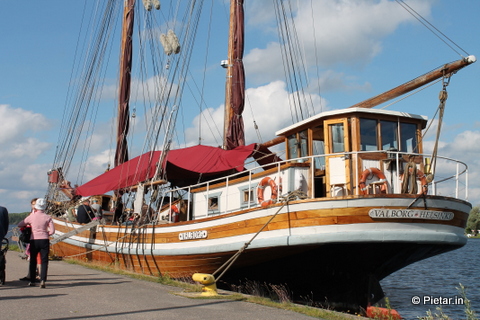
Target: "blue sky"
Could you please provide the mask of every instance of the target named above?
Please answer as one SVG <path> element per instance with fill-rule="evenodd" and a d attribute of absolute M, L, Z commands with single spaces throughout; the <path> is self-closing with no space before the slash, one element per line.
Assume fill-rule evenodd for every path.
<path fill-rule="evenodd" d="M 0 54 L 0 111 L 2 126 L 0 133 L 0 205 L 6 206 L 11 213 L 29 210 L 29 199 L 45 195 L 47 187 L 47 171 L 51 168 L 57 143 L 68 91 L 85 1 L 91 4 L 91 0 L 65 2 L 60 0 L 26 1 L 0 0 L 1 49 Z M 346 107 L 382 92 L 460 57 L 392 0 L 320 1 L 300 0 L 297 15 L 297 28 L 303 38 L 310 66 L 319 79 L 311 82 L 321 84 L 314 97 L 317 104 L 316 111 Z M 273 25 L 274 15 L 269 1 L 246 1 L 247 20 L 245 61 L 247 76 L 248 100 L 245 112 L 245 124 L 248 132 L 247 143 L 256 142 L 256 135 L 251 135 L 253 125 L 252 116 L 260 128 L 263 141 L 273 139 L 275 131 L 292 124 L 289 112 L 278 112 L 278 105 L 284 103 L 287 93 L 278 71 L 282 69 Z M 469 166 L 469 200 L 475 205 L 480 205 L 480 121 L 480 61 L 456 74 L 451 80 L 440 147 L 440 154 L 465 161 Z M 406 2 L 469 54 L 480 56 L 480 0 L 417 0 Z M 224 71 L 220 66 L 220 61 L 226 58 L 226 47 L 223 41 L 227 30 L 219 26 L 226 21 L 226 10 L 221 0 L 213 0 L 215 16 L 219 18 L 213 26 L 213 38 L 208 61 L 194 60 L 192 64 L 197 73 L 205 68 L 208 86 L 205 97 L 208 108 L 208 117 L 219 123 L 222 117 Z M 91 177 L 105 169 L 111 146 L 105 132 L 112 114 L 110 109 L 104 108 L 102 122 L 97 123 L 98 146 L 93 147 L 87 163 Z M 438 103 L 438 93 L 442 86 L 438 84 L 391 108 L 433 117 Z M 190 145 L 198 141 L 198 126 L 195 121 L 201 110 L 191 107 L 180 112 L 181 124 L 176 125 L 185 135 L 178 144 Z M 218 141 L 205 132 L 202 136 L 205 144 L 217 145 Z M 113 75 L 107 85 L 116 86 Z M 312 43 L 311 31 L 315 30 L 316 40 Z M 262 106 L 260 112 L 254 108 L 257 104 Z"/>

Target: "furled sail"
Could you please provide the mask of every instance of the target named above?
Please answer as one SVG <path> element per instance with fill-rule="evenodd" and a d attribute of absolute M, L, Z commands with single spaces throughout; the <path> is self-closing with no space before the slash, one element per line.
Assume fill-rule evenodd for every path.
<path fill-rule="evenodd" d="M 176 186 L 182 186 L 198 182 L 201 178 L 203 179 L 210 178 L 244 170 L 244 162 L 255 151 L 256 143 L 251 145 L 238 147 L 232 150 L 224 150 L 220 148 L 201 145 L 169 151 L 164 163 L 162 167 L 166 170 L 169 182 Z M 155 175 L 157 164 L 161 156 L 161 151 L 151 151 L 130 160 L 122 164 L 86 183 L 76 188 L 76 194 L 82 196 L 89 196 L 99 194 L 103 194 L 113 190 L 117 190 L 127 188 L 152 178 Z"/>
<path fill-rule="evenodd" d="M 231 32 L 232 34 L 230 39 L 231 43 L 229 48 L 230 54 L 229 58 L 231 65 L 229 69 L 231 73 L 228 79 L 229 82 L 227 90 L 226 110 L 227 116 L 227 128 L 225 138 L 225 149 L 232 149 L 238 146 L 245 145 L 244 128 L 242 114 L 244 109 L 245 93 L 245 74 L 243 62 L 244 44 L 244 17 L 243 0 L 232 1 L 232 10 L 234 10 L 231 23 Z"/>
<path fill-rule="evenodd" d="M 128 151 L 127 136 L 129 129 L 129 119 L 130 115 L 129 108 L 131 78 L 132 56 L 132 39 L 134 23 L 134 8 L 135 0 L 127 0 L 125 4 L 124 13 L 124 23 L 122 31 L 122 51 L 120 65 L 119 101 L 118 110 L 117 135 L 117 141 L 114 166 L 118 166 L 128 160 Z"/>

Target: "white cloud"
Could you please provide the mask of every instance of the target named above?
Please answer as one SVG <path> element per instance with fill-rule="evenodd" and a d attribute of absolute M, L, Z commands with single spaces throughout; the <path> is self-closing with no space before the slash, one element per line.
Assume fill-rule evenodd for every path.
<path fill-rule="evenodd" d="M 295 94 L 287 92 L 285 83 L 281 81 L 277 81 L 255 88 L 251 88 L 246 91 L 246 97 L 245 109 L 243 114 L 246 143 L 263 142 L 273 139 L 276 131 L 285 127 L 292 123 L 292 118 L 296 116 L 290 108 L 289 101 L 294 98 Z M 202 121 L 202 144 L 213 145 L 221 145 L 222 142 L 219 136 L 223 129 L 224 106 L 222 105 L 216 109 L 211 108 L 203 111 L 201 118 L 210 120 L 207 122 L 217 124 L 217 127 L 210 126 L 206 121 Z M 185 131 L 186 140 L 188 141 L 187 145 L 193 145 L 198 143 L 198 137 L 199 127 L 198 120 L 200 116 L 196 116 L 192 123 L 194 125 Z M 308 98 L 311 99 L 314 105 L 327 105 L 318 95 L 312 95 Z M 254 117 L 250 109 L 256 110 Z M 258 132 L 255 128 L 255 122 L 258 127 Z"/>
<path fill-rule="evenodd" d="M 480 171 L 476 168 L 480 168 L 480 150 L 476 146 L 480 145 L 480 131 L 472 131 L 468 130 L 457 134 L 451 142 L 439 141 L 438 154 L 444 157 L 458 160 L 464 163 L 468 166 L 468 182 L 462 177 L 460 185 L 461 192 L 458 196 L 465 197 L 465 193 L 468 183 L 468 198 L 474 206 L 476 205 L 480 205 L 480 187 L 478 183 L 480 180 Z M 455 164 L 451 163 L 447 165 L 445 161 L 439 162 L 438 169 L 439 174 L 436 178 L 438 180 L 455 175 L 457 171 L 457 167 Z M 427 141 L 425 144 L 425 149 L 428 154 L 433 150 L 434 141 Z M 449 184 L 450 190 L 444 188 L 446 193 L 451 196 L 455 196 L 453 192 L 454 184 Z M 459 165 L 458 169 L 463 170 L 463 165 Z"/>
<path fill-rule="evenodd" d="M 321 1 L 299 0 L 298 11 L 294 13 L 295 30 L 298 34 L 298 44 L 306 54 L 302 57 L 296 56 L 297 63 L 303 60 L 308 70 L 312 65 L 321 68 L 329 68 L 338 64 L 362 67 L 382 51 L 382 40 L 392 33 L 403 23 L 410 23 L 416 20 L 394 1 L 351 0 Z M 246 53 L 244 60 L 249 79 L 258 83 L 263 83 L 278 79 L 279 74 L 283 72 L 281 45 L 277 42 L 269 42 L 265 48 L 255 48 Z M 249 23 L 265 34 L 273 34 L 273 28 L 266 26 L 266 22 L 274 23 L 274 9 L 269 2 L 264 1 L 249 8 L 249 13 L 253 13 L 253 18 L 249 19 Z M 407 1 L 420 14 L 425 17 L 429 16 L 432 1 Z"/>
<path fill-rule="evenodd" d="M 2 120 L 2 130 L 0 130 L 0 148 L 2 151 L 2 156 L 0 160 L 0 188 L 4 191 L 0 193 L 1 197 L 1 204 L 7 207 L 12 212 L 18 212 L 29 209 L 29 202 L 31 198 L 42 196 L 46 193 L 46 186 L 48 165 L 41 165 L 35 164 L 39 157 L 51 149 L 51 144 L 41 139 L 42 133 L 50 129 L 52 124 L 44 115 L 19 108 L 13 108 L 8 105 L 0 105 L 0 117 Z"/>

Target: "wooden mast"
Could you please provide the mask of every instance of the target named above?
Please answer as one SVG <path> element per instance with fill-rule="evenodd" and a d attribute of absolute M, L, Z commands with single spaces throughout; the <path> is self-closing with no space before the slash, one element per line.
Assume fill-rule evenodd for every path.
<path fill-rule="evenodd" d="M 122 31 L 122 36 L 120 62 L 119 100 L 118 105 L 117 134 L 117 142 L 114 167 L 115 167 L 129 160 L 128 152 L 127 137 L 129 129 L 129 106 L 131 77 L 132 55 L 132 40 L 134 20 L 134 10 L 135 0 L 124 0 L 124 9 Z"/>
<path fill-rule="evenodd" d="M 235 0 L 230 0 L 230 14 L 228 44 L 227 72 L 226 77 L 226 81 L 224 115 L 224 124 L 223 145 L 223 149 L 227 149 L 227 139 L 229 124 L 231 120 L 232 115 L 232 111 L 230 107 L 231 103 L 232 87 L 233 59 L 233 41 L 234 25 L 235 21 L 234 19 L 236 6 L 234 4 Z"/>
<path fill-rule="evenodd" d="M 449 76 L 464 67 L 476 61 L 475 56 L 468 56 L 468 57 L 449 63 L 437 69 L 427 73 L 392 89 L 376 96 L 363 101 L 352 106 L 349 108 L 371 108 L 409 92 L 436 80 L 444 76 Z"/>

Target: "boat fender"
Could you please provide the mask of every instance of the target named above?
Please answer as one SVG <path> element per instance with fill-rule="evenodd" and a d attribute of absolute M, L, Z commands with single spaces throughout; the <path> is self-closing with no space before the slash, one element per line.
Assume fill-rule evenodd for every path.
<path fill-rule="evenodd" d="M 386 193 L 388 185 L 386 178 L 382 171 L 380 169 L 371 167 L 373 168 L 368 168 L 362 172 L 360 179 L 359 185 L 360 191 L 363 195 L 367 195 L 368 193 L 368 189 L 366 183 L 366 181 L 371 174 L 373 174 L 378 177 L 379 181 L 379 182 L 383 182 L 382 186 L 381 187 L 381 191 L 382 193 Z"/>
<path fill-rule="evenodd" d="M 398 320 L 403 319 L 400 315 L 397 310 L 387 308 L 371 306 L 368 306 L 366 310 L 366 315 L 368 318 L 377 319 L 389 319 Z"/>
<path fill-rule="evenodd" d="M 172 205 L 170 208 L 170 212 L 169 214 L 171 217 L 171 222 L 178 222 L 179 220 L 179 210 L 177 206 L 176 205 Z"/>
<path fill-rule="evenodd" d="M 278 190 L 277 185 L 276 185 L 274 180 L 269 177 L 264 177 L 259 184 L 257 190 L 257 194 L 258 202 L 261 206 L 262 207 L 266 207 L 276 202 L 278 194 Z M 264 197 L 264 190 L 268 185 L 271 189 L 271 197 L 269 200 L 265 200 Z"/>

